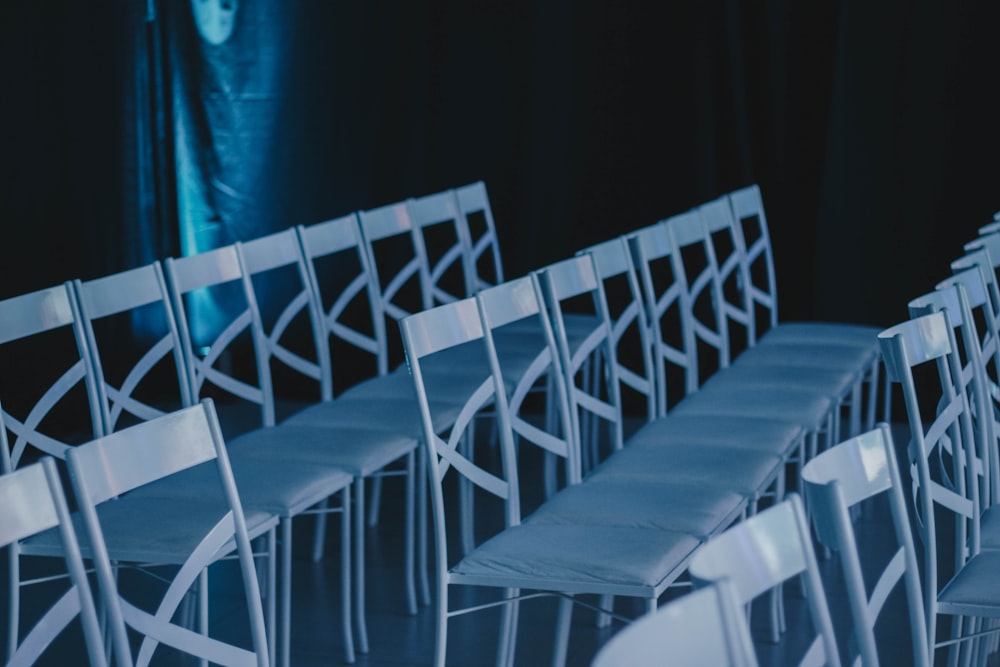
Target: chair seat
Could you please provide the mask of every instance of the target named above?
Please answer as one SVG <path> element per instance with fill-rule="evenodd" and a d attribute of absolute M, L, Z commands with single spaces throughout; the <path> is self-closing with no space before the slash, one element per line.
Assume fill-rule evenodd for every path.
<path fill-rule="evenodd" d="M 449 570 L 449 575 L 453 582 L 462 584 L 554 590 L 572 593 L 618 594 L 639 597 L 653 597 L 682 572 L 686 562 L 700 543 L 698 539 L 684 533 L 648 528 L 590 525 L 560 525 L 528 522 L 505 530 L 482 544 Z"/>
<path fill-rule="evenodd" d="M 407 367 L 403 365 L 389 374 L 373 377 L 350 387 L 338 396 L 335 401 L 347 400 L 360 401 L 404 401 L 416 404 L 416 397 L 413 380 Z M 461 396 L 463 391 L 467 391 L 466 377 L 455 372 L 455 368 L 463 367 L 458 359 L 453 359 L 454 365 L 447 369 L 441 368 L 436 372 L 425 374 L 425 383 L 434 386 L 434 396 L 440 401 L 446 401 L 451 396 Z"/>
<path fill-rule="evenodd" d="M 688 415 L 672 413 L 668 417 L 646 424 L 630 438 L 628 448 L 668 446 L 673 443 L 699 444 L 714 447 L 736 447 L 770 453 L 780 456 L 788 456 L 802 442 L 805 431 L 800 425 L 791 422 L 733 415 L 717 415 L 708 420 L 703 415 Z"/>
<path fill-rule="evenodd" d="M 230 446 L 230 462 L 244 510 L 259 510 L 276 514 L 282 517 L 292 517 L 349 486 L 353 481 L 353 474 L 345 469 L 317 465 L 313 462 L 294 460 L 280 456 L 261 457 L 245 456 Z M 206 463 L 184 471 L 171 478 L 155 482 L 135 491 L 133 495 L 172 498 L 209 498 L 212 489 L 218 489 L 218 474 L 214 463 Z"/>
<path fill-rule="evenodd" d="M 371 430 L 416 440 L 422 432 L 416 397 L 375 399 L 355 394 L 351 396 L 344 395 L 339 398 L 314 404 L 298 412 L 281 422 L 280 427 L 301 427 L 355 430 L 362 431 Z M 435 428 L 442 429 L 447 427 L 458 413 L 460 406 L 450 402 L 434 402 Z"/>
<path fill-rule="evenodd" d="M 131 494 L 98 506 L 97 512 L 111 561 L 180 565 L 190 557 L 192 551 L 224 514 L 224 501 L 219 497 L 217 502 L 203 498 L 168 498 Z M 51 529 L 22 542 L 23 552 L 28 555 L 62 556 L 62 544 L 56 529 Z M 250 539 L 265 533 L 278 523 L 273 513 L 244 509 Z M 74 513 L 72 519 L 78 534 L 86 534 L 81 515 Z M 81 555 L 86 559 L 92 558 L 92 551 L 86 540 L 80 540 Z M 231 541 L 222 548 L 223 553 L 235 550 L 235 543 Z"/>
<path fill-rule="evenodd" d="M 879 357 L 877 353 L 867 347 L 826 343 L 789 343 L 779 344 L 759 344 L 743 351 L 732 362 L 732 366 L 747 365 L 785 365 L 856 370 L 859 374 Z"/>
<path fill-rule="evenodd" d="M 777 327 L 770 329 L 759 339 L 758 344 L 783 344 L 791 342 L 830 343 L 841 345 L 854 345 L 870 349 L 874 353 L 878 353 L 878 334 L 882 330 L 877 327 L 846 323 L 796 321 L 779 323 Z"/>
<path fill-rule="evenodd" d="M 720 377 L 726 373 L 723 371 L 712 376 L 697 392 L 688 395 L 676 405 L 670 414 L 707 415 L 738 415 L 782 420 L 799 424 L 808 430 L 815 430 L 821 427 L 835 406 L 833 399 L 824 393 L 806 392 L 798 389 L 777 387 L 764 389 L 759 386 L 751 390 L 736 383 L 730 384 Z"/>
<path fill-rule="evenodd" d="M 587 483 L 598 480 L 649 480 L 664 484 L 683 483 L 689 485 L 699 485 L 717 492 L 720 488 L 750 497 L 764 492 L 783 470 L 785 458 L 768 452 L 735 446 L 727 447 L 715 447 L 702 444 L 688 444 L 666 440 L 659 445 L 649 443 L 644 446 L 629 445 L 602 462 L 587 478 Z"/>
<path fill-rule="evenodd" d="M 938 595 L 938 603 L 940 611 L 947 614 L 986 617 L 1000 617 L 1000 606 L 996 605 L 1000 597 L 1000 550 L 989 550 L 982 551 L 970 559 L 951 581 L 947 583 Z"/>
<path fill-rule="evenodd" d="M 369 427 L 349 425 L 337 427 L 303 424 L 290 424 L 286 422 L 276 427 L 259 429 L 234 439 L 228 443 L 231 458 L 235 460 L 245 459 L 272 460 L 279 451 L 285 460 L 322 466 L 327 469 L 340 468 L 354 476 L 368 476 L 415 450 L 418 440 L 413 436 L 390 429 L 379 430 Z"/>
<path fill-rule="evenodd" d="M 859 379 L 858 370 L 853 368 L 814 367 L 787 365 L 782 364 L 766 365 L 743 364 L 732 366 L 721 371 L 711 378 L 718 384 L 731 383 L 751 387 L 776 388 L 792 388 L 812 392 L 822 393 L 836 399 L 848 396 Z"/>
<path fill-rule="evenodd" d="M 610 525 L 667 530 L 688 534 L 703 540 L 727 526 L 741 514 L 747 502 L 745 497 L 737 493 L 718 488 L 706 489 L 702 486 L 679 481 L 666 484 L 655 481 L 614 479 L 610 477 L 589 478 L 582 483 L 567 487 L 549 499 L 527 518 L 530 523 L 559 524 Z"/>

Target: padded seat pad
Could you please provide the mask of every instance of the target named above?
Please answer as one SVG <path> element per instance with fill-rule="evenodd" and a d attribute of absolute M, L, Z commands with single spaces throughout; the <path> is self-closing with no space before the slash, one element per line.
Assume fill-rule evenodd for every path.
<path fill-rule="evenodd" d="M 678 482 L 666 484 L 648 480 L 629 480 L 597 477 L 566 488 L 550 498 L 526 519 L 530 523 L 612 525 L 642 528 L 651 528 L 680 532 L 704 539 L 725 527 L 742 512 L 746 502 L 744 497 L 734 492 L 714 488 L 706 490 L 703 486 Z"/>
<path fill-rule="evenodd" d="M 507 529 L 479 546 L 449 571 L 459 583 L 572 592 L 622 593 L 628 590 L 638 597 L 655 595 L 664 583 L 680 575 L 687 560 L 700 543 L 696 538 L 679 532 L 616 526 L 543 524 L 530 521 Z"/>

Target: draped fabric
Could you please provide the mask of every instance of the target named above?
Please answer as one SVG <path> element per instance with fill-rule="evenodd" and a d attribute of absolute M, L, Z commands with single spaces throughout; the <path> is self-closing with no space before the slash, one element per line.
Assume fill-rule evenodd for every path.
<path fill-rule="evenodd" d="M 8 261 L 0 269 L 0 297 L 114 270 L 483 179 L 489 188 L 509 275 L 516 276 L 592 243 L 644 225 L 751 182 L 761 184 L 775 248 L 783 318 L 821 317 L 887 324 L 898 320 L 905 300 L 932 287 L 967 240 L 1000 208 L 995 79 L 999 55 L 991 37 L 1000 9 L 992 3 L 799 3 L 786 0 L 655 3 L 570 2 L 314 2 L 307 0 L 207 0 L 92 3 L 9 1 L 0 6 L 0 53 L 4 55 L 3 146 L 0 210 Z M 217 44 L 198 31 L 196 9 L 233 7 L 231 33 Z"/>

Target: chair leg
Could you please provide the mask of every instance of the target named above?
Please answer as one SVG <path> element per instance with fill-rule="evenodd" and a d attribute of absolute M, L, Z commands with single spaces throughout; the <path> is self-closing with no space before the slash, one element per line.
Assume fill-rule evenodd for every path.
<path fill-rule="evenodd" d="M 428 544 L 427 499 L 428 485 L 427 474 L 427 462 L 424 450 L 421 446 L 417 453 L 417 470 L 415 480 L 417 503 L 416 515 L 417 519 L 417 537 L 418 555 L 417 566 L 419 575 L 420 597 L 420 604 L 428 607 L 431 603 L 431 588 L 429 578 Z"/>
<path fill-rule="evenodd" d="M 329 508 L 328 499 L 324 499 L 320 504 L 318 508 L 320 510 L 316 515 L 316 522 L 312 555 L 312 559 L 314 563 L 319 562 L 322 558 L 324 553 L 327 516 L 325 510 Z"/>
<path fill-rule="evenodd" d="M 354 529 L 355 535 L 354 550 L 355 585 L 353 590 L 355 597 L 355 609 L 357 640 L 357 651 L 363 654 L 367 654 L 369 649 L 367 633 L 365 599 L 366 595 L 365 548 L 365 511 L 365 485 L 363 477 L 357 477 L 354 482 Z"/>
<path fill-rule="evenodd" d="M 595 627 L 604 628 L 611 626 L 611 615 L 601 610 L 597 615 L 595 623 Z M 600 597 L 599 606 L 603 609 L 612 609 L 614 604 L 614 596 L 610 595 L 603 595 Z"/>
<path fill-rule="evenodd" d="M 8 551 L 8 612 L 7 635 L 7 658 L 5 662 L 9 662 L 13 657 L 14 651 L 17 645 L 19 630 L 20 585 L 20 574 L 18 549 L 16 542 Z"/>
<path fill-rule="evenodd" d="M 209 579 L 208 568 L 201 571 L 199 590 L 199 610 L 198 614 L 199 620 L 199 632 L 205 637 L 209 636 Z M 199 663 L 201 667 L 208 667 L 209 664 L 207 659 L 201 659 Z"/>
<path fill-rule="evenodd" d="M 497 667 L 513 667 L 516 648 L 517 632 L 519 612 L 519 601 L 515 599 L 519 594 L 519 589 L 504 589 L 504 596 L 513 600 L 503 607 L 501 624 L 498 639 L 498 646 L 496 662 Z"/>
<path fill-rule="evenodd" d="M 351 498 L 349 488 L 341 492 L 342 501 L 341 508 L 341 594 L 342 630 L 345 647 L 345 662 L 352 665 L 355 661 L 355 648 L 354 644 L 351 597 L 352 589 L 352 582 L 351 543 L 352 529 Z"/>
<path fill-rule="evenodd" d="M 281 582 L 281 598 L 279 644 L 279 664 L 283 667 L 287 667 L 290 663 L 291 601 L 292 573 L 292 517 L 282 517 L 280 522 L 281 534 L 281 554 L 280 558 Z"/>
<path fill-rule="evenodd" d="M 417 606 L 415 586 L 415 566 L 414 562 L 416 546 L 415 541 L 414 490 L 415 476 L 414 454 L 410 453 L 406 459 L 405 490 L 405 544 L 404 565 L 405 587 L 408 612 L 411 616 L 417 614 Z"/>
<path fill-rule="evenodd" d="M 435 607 L 436 616 L 435 623 L 435 644 L 434 661 L 433 663 L 435 667 L 445 667 L 447 650 L 448 598 L 448 594 L 447 583 L 443 577 L 438 577 L 436 582 L 437 594 L 437 599 Z"/>
<path fill-rule="evenodd" d="M 374 527 L 378 525 L 381 504 L 382 492 L 382 480 L 381 476 L 375 476 L 372 481 L 371 490 L 371 495 L 367 521 L 369 527 Z"/>
<path fill-rule="evenodd" d="M 265 557 L 266 583 L 267 606 L 266 610 L 267 636 L 269 651 L 269 660 L 271 665 L 276 665 L 277 637 L 276 613 L 277 603 L 277 560 L 278 556 L 277 547 L 276 532 L 273 528 L 267 532 L 266 541 L 266 553 Z"/>
<path fill-rule="evenodd" d="M 554 645 L 552 661 L 553 667 L 563 667 L 566 663 L 568 655 L 568 648 L 573 607 L 573 599 L 570 597 L 564 597 L 560 599 L 557 620 L 557 625 L 554 637 Z"/>

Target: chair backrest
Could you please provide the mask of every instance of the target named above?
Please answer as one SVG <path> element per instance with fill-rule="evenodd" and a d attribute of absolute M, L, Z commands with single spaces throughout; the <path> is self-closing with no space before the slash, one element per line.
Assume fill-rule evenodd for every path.
<path fill-rule="evenodd" d="M 674 242 L 666 224 L 662 223 L 644 228 L 628 238 L 640 278 L 650 331 L 649 338 L 656 381 L 657 415 L 662 417 L 690 391 L 699 387 L 697 355 L 692 354 L 695 338 L 688 311 L 689 296 L 680 260 L 674 248 Z"/>
<path fill-rule="evenodd" d="M 750 312 L 754 314 L 751 332 L 754 340 L 758 340 L 767 330 L 777 325 L 779 320 L 777 286 L 772 248 L 760 188 L 755 184 L 730 192 L 728 196 L 736 223 L 736 239 L 739 244 L 745 266 L 745 272 L 748 282 L 745 288 L 752 302 Z"/>
<path fill-rule="evenodd" d="M 694 372 L 688 375 L 687 391 L 694 391 L 716 371 L 729 365 L 734 355 L 729 342 L 729 324 L 722 304 L 730 304 L 723 297 L 715 253 L 704 221 L 713 217 L 708 213 L 713 209 L 726 212 L 727 206 L 720 206 L 720 199 L 690 211 L 673 216 L 664 221 L 670 236 L 679 282 L 683 290 L 681 298 L 684 305 L 683 312 L 688 317 L 688 350 Z"/>
<path fill-rule="evenodd" d="M 0 301 L 0 351 L 6 371 L 2 391 L 3 408 L 0 412 L 6 429 L 12 434 L 8 461 L 13 468 L 30 461 L 40 452 L 62 459 L 72 445 L 91 440 L 102 432 L 97 385 L 87 351 L 86 339 L 81 326 L 78 307 L 69 285 L 65 284 L 13 297 Z"/>
<path fill-rule="evenodd" d="M 255 306 L 252 310 L 259 314 L 259 333 L 256 351 L 262 365 L 267 366 L 273 395 L 264 401 L 274 403 L 277 421 L 308 405 L 333 396 L 333 381 L 329 348 L 326 344 L 320 301 L 313 291 L 307 264 L 295 229 L 291 228 L 235 244 L 249 291 L 247 297 Z"/>
<path fill-rule="evenodd" d="M 594 439 L 605 429 L 611 452 L 618 451 L 624 444 L 624 429 L 621 405 L 621 391 L 616 365 L 607 361 L 616 357 L 611 336 L 611 326 L 602 282 L 598 279 L 593 258 L 589 255 L 581 255 L 546 266 L 535 273 L 545 296 L 554 331 L 569 402 L 573 437 L 582 449 L 585 442 L 597 444 Z M 569 325 L 570 312 L 576 314 L 575 322 L 585 328 L 581 331 L 572 331 Z M 597 460 L 580 461 L 585 471 L 597 465 Z"/>
<path fill-rule="evenodd" d="M 954 539 L 946 542 L 954 548 L 954 572 L 961 568 L 970 556 L 978 553 L 980 544 L 979 525 L 980 509 L 974 460 L 972 427 L 966 395 L 955 386 L 961 372 L 947 311 L 939 311 L 912 319 L 889 328 L 879 334 L 880 347 L 889 379 L 901 386 L 910 432 L 910 442 L 907 448 L 911 477 L 914 484 L 914 514 L 923 546 L 924 605 L 928 620 L 928 637 L 933 637 L 940 580 L 951 580 L 951 572 L 939 573 L 937 522 L 948 515 L 954 522 Z"/>
<path fill-rule="evenodd" d="M 109 433 L 136 422 L 148 420 L 193 403 L 178 328 L 161 266 L 158 262 L 88 281 L 74 280 L 73 285 L 94 370 L 101 408 L 103 432 Z"/>
<path fill-rule="evenodd" d="M 206 401 L 119 431 L 72 449 L 67 456 L 71 479 L 89 544 L 103 603 L 112 619 L 114 650 L 118 656 L 133 655 L 124 628 L 126 624 L 144 636 L 139 656 L 149 656 L 158 643 L 203 659 L 224 664 L 266 665 L 268 656 L 259 587 L 245 519 L 212 401 Z M 199 502 L 207 510 L 219 510 L 211 522 L 199 522 L 205 533 L 191 536 L 192 549 L 168 589 L 161 603 L 155 603 L 155 611 L 146 611 L 138 602 L 126 600 L 116 583 L 110 562 L 123 559 L 119 554 L 111 555 L 104 537 L 109 516 L 99 517 L 97 507 L 133 490 L 177 474 L 198 465 L 214 461 L 217 466 L 221 504 Z M 170 622 L 174 611 L 204 568 L 232 549 L 237 553 L 253 649 L 240 647 Z M 155 550 L 156 516 L 148 516 L 151 550 Z M 160 499 L 161 508 L 171 505 L 170 499 Z"/>
<path fill-rule="evenodd" d="M 758 331 L 754 297 L 754 282 L 744 243 L 744 237 L 734 212 L 732 195 L 726 195 L 700 205 L 698 209 L 704 229 L 706 248 L 715 273 L 714 278 L 718 286 L 720 324 L 725 327 L 728 338 L 727 356 L 731 360 L 746 348 L 754 345 L 762 331 Z M 749 210 L 740 209 L 746 218 L 754 219 L 758 210 L 755 205 Z M 769 245 L 761 250 L 764 254 L 762 261 L 770 266 L 770 250 Z M 736 197 L 741 205 L 745 203 L 744 194 Z M 764 302 L 770 303 L 771 297 L 763 295 Z M 765 319 L 770 319 L 770 312 L 764 312 Z"/>
<path fill-rule="evenodd" d="M 491 365 L 505 390 L 505 416 L 496 426 L 503 429 L 507 423 L 518 442 L 531 444 L 564 460 L 566 483 L 577 483 L 580 478 L 579 452 L 563 378 L 564 374 L 551 325 L 538 282 L 533 276 L 513 280 L 481 290 L 477 296 Z M 540 386 L 545 387 L 544 406 L 532 405 L 528 400 L 532 390 Z M 538 420 L 538 414 L 545 414 L 544 420 Z M 523 448 L 519 448 L 519 457 L 523 456 Z"/>
<path fill-rule="evenodd" d="M 845 441 L 821 453 L 806 463 L 801 472 L 806 500 L 819 543 L 839 554 L 851 615 L 855 642 L 861 663 L 867 667 L 876 667 L 880 664 L 875 633 L 876 625 L 890 595 L 901 581 L 905 590 L 913 654 L 907 664 L 919 667 L 928 665 L 928 642 L 919 571 L 902 482 L 896 459 L 895 446 L 890 427 L 883 423 L 875 429 Z M 863 502 L 877 497 L 886 499 L 889 507 L 895 540 L 894 549 L 888 558 L 876 561 L 874 550 L 858 544 L 850 511 Z M 901 660 L 897 646 L 884 644 L 892 653 L 892 663 Z M 872 575 L 866 580 L 861 563 L 861 553 Z"/>
<path fill-rule="evenodd" d="M 435 553 L 438 587 L 446 586 L 449 561 L 447 545 L 448 534 L 443 486 L 450 471 L 500 500 L 504 506 L 504 525 L 517 525 L 520 521 L 520 510 L 518 480 L 509 425 L 503 423 L 499 429 L 500 469 L 497 473 L 484 463 L 475 461 L 475 447 L 471 452 L 460 446 L 468 432 L 476 426 L 476 418 L 483 410 L 495 408 L 498 422 L 506 421 L 505 394 L 490 362 L 484 366 L 465 364 L 471 388 L 458 416 L 444 434 L 435 430 L 433 383 L 424 383 L 424 363 L 435 355 L 468 345 L 482 346 L 483 358 L 488 358 L 483 327 L 476 299 L 472 297 L 440 306 L 404 318 L 401 323 L 401 332 L 420 412 L 424 446 L 426 450 L 434 525 Z"/>
<path fill-rule="evenodd" d="M 636 620 L 612 637 L 598 652 L 591 663 L 591 667 L 658 667 L 667 663 L 680 665 L 710 667 L 755 667 L 758 663 L 753 648 L 746 618 L 734 600 L 731 585 L 726 579 L 691 592 L 665 604 L 654 612 Z"/>
<path fill-rule="evenodd" d="M 433 307 L 433 299 L 422 236 L 416 230 L 410 218 L 408 207 L 405 202 L 359 212 L 359 221 L 379 304 L 379 310 L 385 318 L 387 355 L 389 369 L 396 367 L 403 360 L 397 333 L 400 321 L 406 316 Z"/>
<path fill-rule="evenodd" d="M 484 181 L 479 181 L 454 189 L 468 242 L 467 251 L 467 260 L 470 274 L 473 278 L 476 291 L 494 285 L 502 284 L 505 280 L 498 238 L 491 206 Z"/>
<path fill-rule="evenodd" d="M 93 598 L 54 458 L 46 456 L 37 463 L 24 466 L 17 470 L 0 476 L 0 506 L 2 513 L 0 524 L 0 547 L 4 547 L 52 528 L 58 528 L 71 586 L 41 616 L 33 626 L 15 646 L 8 646 L 6 665 L 31 665 L 41 659 L 46 649 L 76 618 L 80 619 L 90 665 L 103 666 L 107 663 Z M 0 437 L 5 453 L 7 442 Z"/>
<path fill-rule="evenodd" d="M 992 318 L 989 298 L 979 267 L 974 267 L 954 274 L 937 285 L 935 291 L 909 301 L 909 315 L 913 317 L 945 310 L 949 324 L 953 327 L 952 344 L 957 348 L 960 375 L 954 378 L 955 388 L 965 394 L 974 435 L 973 451 L 980 481 L 979 490 L 981 507 L 988 507 L 995 496 L 997 463 L 996 438 L 997 421 L 986 382 L 986 364 L 997 364 L 996 339 L 984 320 Z"/>
<path fill-rule="evenodd" d="M 380 305 L 376 276 L 372 271 L 356 214 L 345 216 L 297 228 L 313 293 L 317 299 L 333 373 L 332 391 L 336 394 L 362 379 L 387 373 L 389 369 L 386 323 Z"/>
<path fill-rule="evenodd" d="M 656 386 L 650 342 L 650 328 L 638 276 L 626 238 L 621 236 L 582 250 L 579 254 L 587 253 L 593 257 L 596 275 L 603 285 L 611 324 L 611 343 L 615 353 L 611 361 L 616 367 L 615 371 L 621 384 L 623 408 L 629 415 L 640 409 L 646 423 L 656 418 Z"/>
<path fill-rule="evenodd" d="M 993 437 L 1000 439 L 1000 291 L 990 257 L 986 250 L 980 248 L 952 262 L 954 276 L 951 280 L 963 285 L 978 333 L 980 357 L 982 362 L 981 371 L 982 387 L 986 393 L 983 399 L 983 406 L 992 406 L 986 412 L 993 418 L 988 421 Z M 984 508 L 1000 501 L 1000 450 L 995 443 L 986 447 L 992 460 L 989 472 L 991 481 L 988 495 L 983 498 Z M 984 433 L 987 443 L 990 434 Z M 940 285 L 947 285 L 947 280 Z"/>
<path fill-rule="evenodd" d="M 432 303 L 436 305 L 452 302 L 475 294 L 478 288 L 474 276 L 474 264 L 472 264 L 471 245 L 464 216 L 459 210 L 457 198 L 454 189 L 407 200 L 407 206 L 411 222 L 421 238 Z"/>
<path fill-rule="evenodd" d="M 227 436 L 232 437 L 250 427 L 273 425 L 276 421 L 270 370 L 259 350 L 263 347 L 260 317 L 248 278 L 243 268 L 238 247 L 234 244 L 188 256 L 165 259 L 164 267 L 184 350 L 191 395 L 194 399 L 212 398 L 223 412 Z M 225 310 L 216 310 L 216 319 L 210 322 L 200 320 L 206 313 L 197 306 L 207 298 L 226 305 Z"/>
<path fill-rule="evenodd" d="M 801 578 L 814 630 L 817 634 L 798 664 L 840 666 L 840 659 L 827 601 L 801 499 L 798 494 L 788 494 L 785 500 L 731 527 L 699 548 L 690 561 L 689 574 L 696 587 L 728 579 L 733 587 L 737 603 L 745 605 L 760 595 L 793 578 Z"/>

